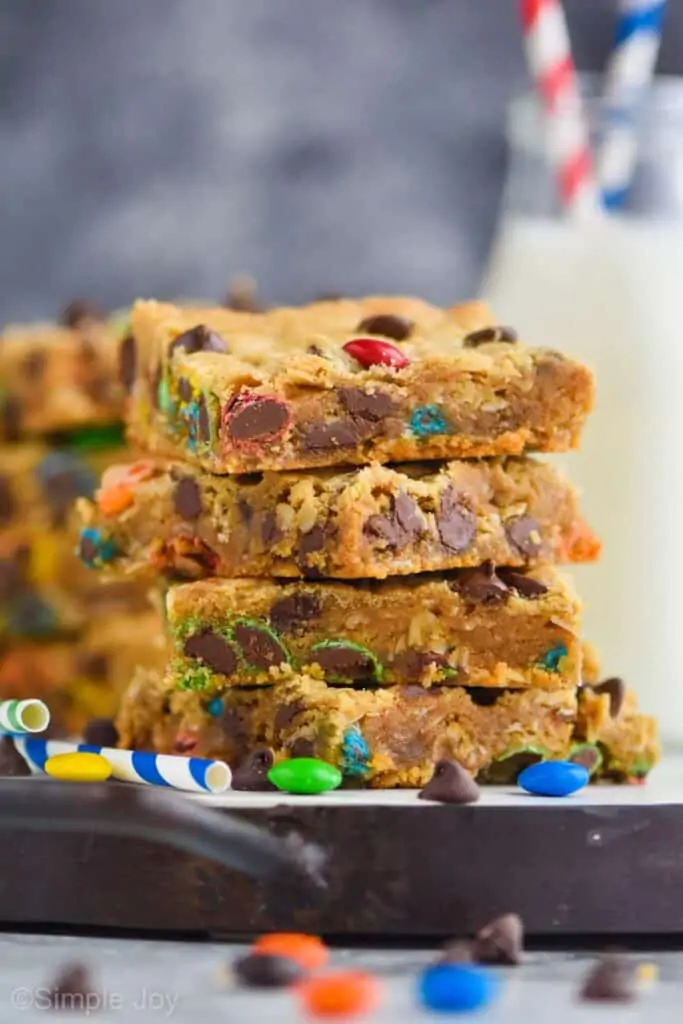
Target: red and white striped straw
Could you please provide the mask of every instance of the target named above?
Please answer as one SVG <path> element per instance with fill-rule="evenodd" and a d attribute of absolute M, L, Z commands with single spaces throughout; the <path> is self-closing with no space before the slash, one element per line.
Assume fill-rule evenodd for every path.
<path fill-rule="evenodd" d="M 560 0 L 519 0 L 526 53 L 530 71 L 545 111 L 549 153 L 557 174 L 558 188 L 563 206 L 574 213 L 597 210 L 597 203 L 588 131 L 575 68 L 572 57 L 568 29 Z"/>

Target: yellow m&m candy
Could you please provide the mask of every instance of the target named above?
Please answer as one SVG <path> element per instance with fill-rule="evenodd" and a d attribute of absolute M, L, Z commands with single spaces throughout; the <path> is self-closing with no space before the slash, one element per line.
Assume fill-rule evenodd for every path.
<path fill-rule="evenodd" d="M 109 762 L 101 755 L 89 752 L 72 752 L 52 756 L 47 759 L 44 766 L 45 773 L 54 778 L 65 781 L 88 782 L 106 781 L 112 775 L 112 768 Z"/>

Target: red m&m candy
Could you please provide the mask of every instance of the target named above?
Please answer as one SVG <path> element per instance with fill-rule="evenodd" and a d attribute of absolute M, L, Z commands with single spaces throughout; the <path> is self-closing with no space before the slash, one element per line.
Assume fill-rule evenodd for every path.
<path fill-rule="evenodd" d="M 397 368 L 402 368 L 408 366 L 410 361 L 404 353 L 396 346 L 390 342 L 369 338 L 359 338 L 348 342 L 343 346 L 344 350 L 365 368 L 375 365 L 382 365 Z"/>

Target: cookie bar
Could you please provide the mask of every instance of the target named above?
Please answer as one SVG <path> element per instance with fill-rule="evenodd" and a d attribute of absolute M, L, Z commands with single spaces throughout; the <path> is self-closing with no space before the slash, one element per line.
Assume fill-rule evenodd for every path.
<path fill-rule="evenodd" d="M 121 323 L 106 321 L 104 315 L 89 304 L 73 303 L 64 312 L 62 325 L 42 324 L 28 326 L 10 325 L 4 329 L 0 338 L 0 440 L 15 442 L 24 436 L 43 434 L 96 424 L 109 424 L 122 419 L 123 392 L 118 375 L 118 348 L 121 335 Z"/>
<path fill-rule="evenodd" d="M 232 689 L 210 701 L 195 692 L 174 692 L 172 677 L 154 686 L 148 677 L 135 682 L 125 694 L 118 720 L 121 746 L 165 752 L 193 751 L 196 755 L 223 758 L 235 765 L 259 743 L 273 748 L 276 757 L 315 756 L 338 766 L 347 777 L 381 788 L 422 786 L 431 775 L 435 758 L 454 757 L 474 774 L 483 771 L 496 760 L 521 747 L 541 750 L 548 756 L 559 756 L 568 749 L 576 713 L 575 691 L 509 690 L 469 690 L 459 687 L 398 687 L 363 690 L 329 687 L 321 680 L 303 674 L 272 688 Z"/>
<path fill-rule="evenodd" d="M 162 572 L 171 577 L 240 576 L 375 578 L 478 565 L 489 559 L 498 565 L 519 566 L 549 562 L 577 562 L 594 560 L 600 544 L 580 516 L 575 490 L 553 467 L 532 458 L 409 464 L 393 467 L 374 465 L 345 472 L 324 470 L 305 474 L 267 473 L 259 476 L 217 477 L 181 463 L 138 462 L 125 469 L 109 469 L 93 505 L 82 501 L 79 506 L 84 525 L 79 552 L 86 564 L 129 574 Z"/>
<path fill-rule="evenodd" d="M 500 328 L 485 305 L 475 302 L 443 310 L 411 298 L 370 297 L 255 313 L 205 308 L 183 308 L 151 301 L 137 302 L 131 316 L 132 339 L 126 339 L 124 378 L 134 381 L 127 412 L 131 436 L 146 449 L 183 458 L 217 474 L 410 460 L 456 458 L 518 454 L 529 450 L 564 451 L 576 446 L 585 419 L 593 404 L 593 376 L 587 368 L 552 350 L 526 348 L 509 328 Z"/>
<path fill-rule="evenodd" d="M 290 665 L 299 670 L 312 666 L 331 684 L 350 685 L 358 681 L 382 686 L 401 683 L 486 687 L 526 687 L 550 690 L 577 686 L 581 678 L 580 603 L 568 584 L 549 566 L 522 572 L 487 565 L 477 569 L 453 571 L 445 576 L 420 576 L 379 582 L 289 583 L 252 579 L 199 581 L 170 588 L 167 598 L 167 624 L 174 638 L 173 676 L 179 689 L 195 689 L 215 694 L 235 685 L 273 684 L 272 668 Z"/>

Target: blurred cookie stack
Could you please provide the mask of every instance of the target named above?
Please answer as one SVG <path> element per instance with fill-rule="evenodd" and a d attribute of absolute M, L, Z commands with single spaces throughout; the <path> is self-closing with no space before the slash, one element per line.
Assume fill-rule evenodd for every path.
<path fill-rule="evenodd" d="M 81 501 L 83 562 L 112 577 L 150 575 L 175 581 L 167 596 L 168 628 L 175 650 L 164 677 L 140 676 L 125 695 L 118 723 L 123 746 L 223 757 L 236 766 L 258 751 L 261 766 L 270 759 L 314 756 L 336 765 L 348 781 L 378 787 L 424 785 L 440 757 L 456 760 L 481 781 L 513 781 L 522 765 L 544 758 L 580 759 L 596 778 L 642 779 L 658 754 L 655 728 L 618 679 L 596 684 L 596 668 L 581 646 L 579 600 L 554 565 L 596 559 L 600 544 L 583 521 L 572 486 L 550 465 L 529 456 L 528 451 L 564 451 L 575 446 L 594 397 L 591 371 L 550 349 L 527 349 L 478 302 L 443 310 L 417 300 L 377 297 L 253 313 L 137 302 L 132 312 L 130 336 L 123 349 L 130 435 L 147 456 L 142 462 L 106 472 L 93 503 Z"/>
<path fill-rule="evenodd" d="M 78 534 L 73 522 L 73 503 L 77 497 L 92 494 L 101 473 L 110 462 L 127 458 L 121 422 L 123 392 L 118 377 L 118 345 L 123 323 L 109 320 L 91 303 L 73 302 L 64 311 L 61 323 L 6 327 L 0 339 L 0 698 L 28 696 L 43 698 L 51 709 L 55 731 L 77 734 L 91 718 L 114 714 L 122 686 L 128 682 L 137 663 L 157 664 L 164 654 L 159 615 L 150 604 L 146 586 L 131 581 L 103 587 L 82 565 L 74 553 Z"/>

